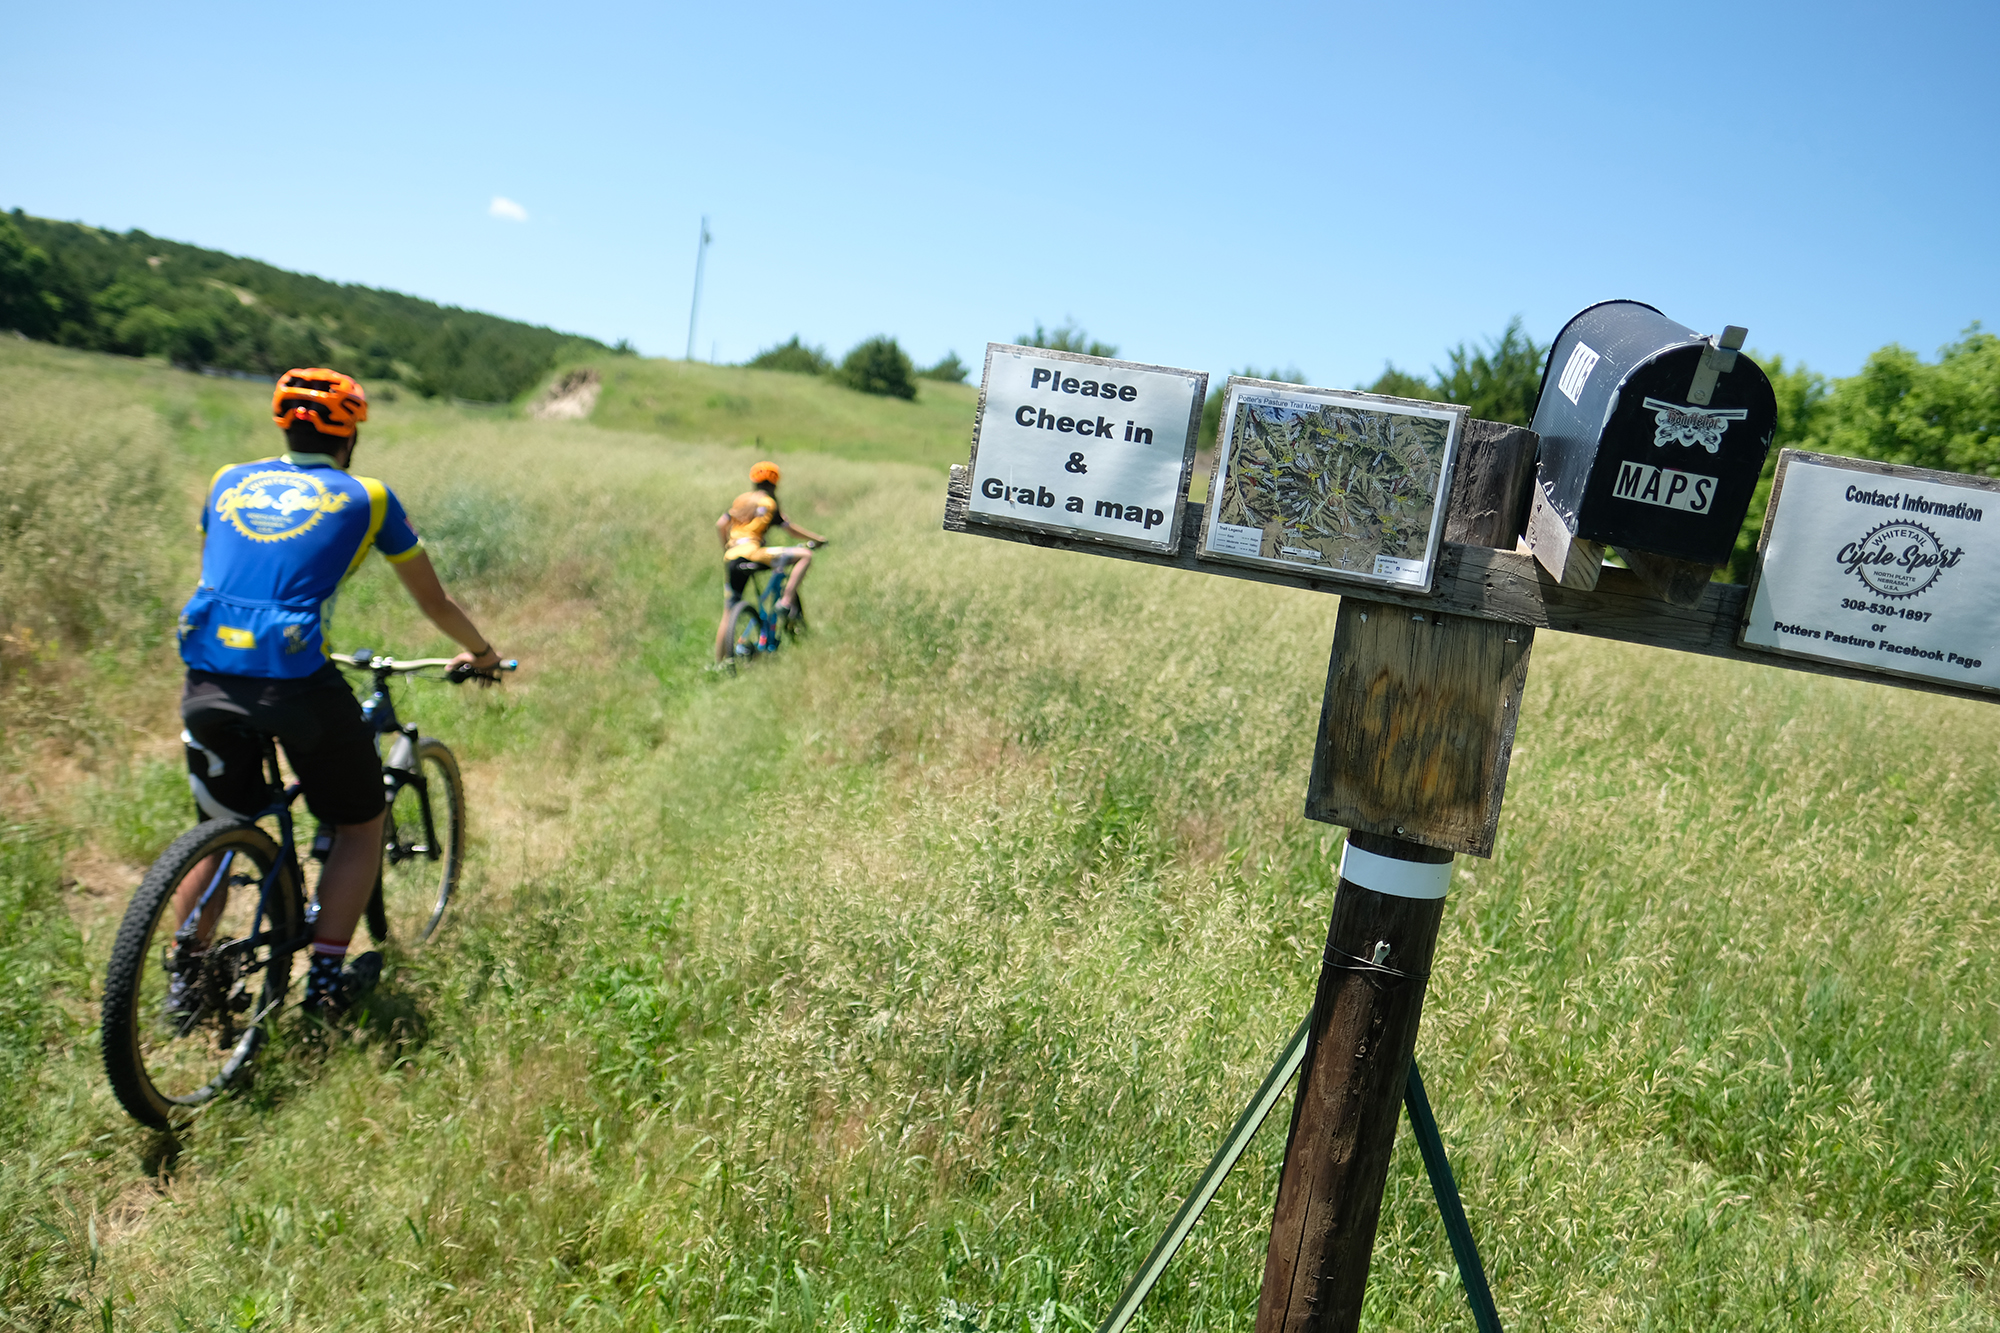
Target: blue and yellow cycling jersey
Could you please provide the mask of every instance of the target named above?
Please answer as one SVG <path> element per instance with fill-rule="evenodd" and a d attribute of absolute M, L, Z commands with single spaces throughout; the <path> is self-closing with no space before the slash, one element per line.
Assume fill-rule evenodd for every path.
<path fill-rule="evenodd" d="M 282 457 L 224 467 L 212 479 L 200 522 L 205 535 L 200 585 L 181 615 L 179 630 L 182 658 L 192 668 L 233 675 L 292 679 L 309 675 L 330 660 L 326 631 L 340 583 L 359 566 L 372 546 L 394 563 L 409 559 L 421 549 L 421 541 L 396 497 L 381 481 L 348 475 L 322 454 L 288 454 Z"/>

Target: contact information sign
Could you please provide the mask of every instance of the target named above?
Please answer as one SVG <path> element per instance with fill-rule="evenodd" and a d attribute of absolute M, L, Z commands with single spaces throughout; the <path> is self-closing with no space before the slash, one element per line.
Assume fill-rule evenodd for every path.
<path fill-rule="evenodd" d="M 1161 552 L 1177 550 L 1185 495 L 1207 383 L 1205 373 L 1015 345 L 988 344 L 974 443 L 967 520 L 1031 528 Z"/>
<path fill-rule="evenodd" d="M 2000 481 L 1787 449 L 1780 454 L 1756 575 L 1739 641 L 1742 646 L 1956 685 L 2000 691 Z"/>

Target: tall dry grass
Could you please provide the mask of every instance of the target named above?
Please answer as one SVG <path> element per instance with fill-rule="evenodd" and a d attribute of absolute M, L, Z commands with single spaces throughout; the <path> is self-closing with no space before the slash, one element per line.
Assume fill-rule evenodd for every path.
<path fill-rule="evenodd" d="M 40 678 L 62 658 L 86 652 L 157 644 L 173 623 L 162 616 L 181 563 L 163 557 L 171 510 L 167 498 L 188 488 L 170 472 L 173 453 L 166 428 L 151 408 L 106 383 L 63 381 L 9 369 L 0 382 L 0 671 L 16 682 L 25 674 Z"/>

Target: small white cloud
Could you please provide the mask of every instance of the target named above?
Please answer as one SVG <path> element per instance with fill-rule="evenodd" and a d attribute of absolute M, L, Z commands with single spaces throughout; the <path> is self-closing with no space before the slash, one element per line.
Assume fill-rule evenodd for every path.
<path fill-rule="evenodd" d="M 521 205 L 503 196 L 494 196 L 488 209 L 490 216 L 524 224 L 528 219 L 527 210 Z"/>

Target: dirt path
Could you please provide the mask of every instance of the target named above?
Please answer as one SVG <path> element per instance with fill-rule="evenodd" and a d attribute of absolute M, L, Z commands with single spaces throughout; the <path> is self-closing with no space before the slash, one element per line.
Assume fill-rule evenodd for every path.
<path fill-rule="evenodd" d="M 587 420 L 595 406 L 602 388 L 601 377 L 597 370 L 588 368 L 570 370 L 556 382 L 541 399 L 527 409 L 531 418 L 545 420 Z"/>

